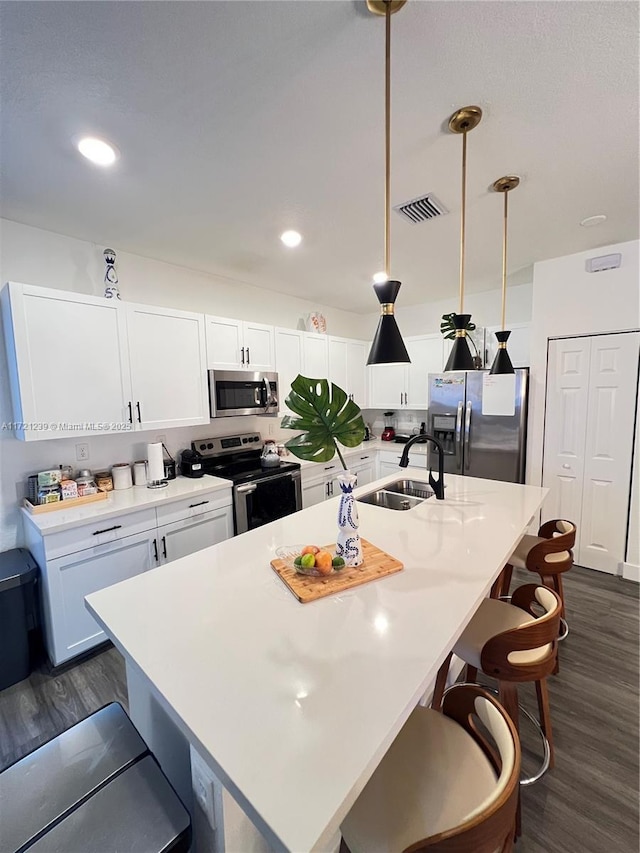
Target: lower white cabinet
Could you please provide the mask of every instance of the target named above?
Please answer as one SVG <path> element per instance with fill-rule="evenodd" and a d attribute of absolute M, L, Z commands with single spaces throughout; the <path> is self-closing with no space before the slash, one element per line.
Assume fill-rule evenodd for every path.
<path fill-rule="evenodd" d="M 402 473 L 403 469 L 398 466 L 402 455 L 402 445 L 394 445 L 399 450 L 380 451 L 378 463 L 379 469 L 379 476 L 382 477 L 392 473 Z M 420 468 L 427 468 L 427 453 L 409 452 L 409 467 Z"/>
<path fill-rule="evenodd" d="M 303 508 L 307 508 L 339 494 L 339 487 L 337 481 L 337 475 L 343 469 L 339 463 L 330 463 L 324 464 L 318 463 L 313 469 L 303 469 L 302 476 L 302 490 Z"/>
<path fill-rule="evenodd" d="M 44 536 L 30 521 L 25 524 L 26 544 L 39 565 L 41 572 L 44 636 L 47 653 L 53 665 L 58 666 L 104 642 L 107 638 L 87 609 L 84 600 L 87 595 L 227 539 L 233 536 L 232 491 L 230 487 L 221 491 L 195 494 L 191 497 L 101 520 L 97 520 Z"/>
<path fill-rule="evenodd" d="M 88 650 L 107 639 L 104 633 L 85 607 L 84 598 L 89 594 L 142 573 L 157 565 L 155 554 L 155 531 L 148 531 L 105 545 L 101 545 L 49 561 L 43 574 L 43 581 L 46 603 L 44 610 L 46 643 L 51 661 L 56 666 Z"/>
<path fill-rule="evenodd" d="M 158 527 L 157 531 L 159 563 L 165 563 L 175 560 L 223 541 L 233 536 L 233 513 L 231 505 L 220 509 L 207 512 L 200 515 Z"/>

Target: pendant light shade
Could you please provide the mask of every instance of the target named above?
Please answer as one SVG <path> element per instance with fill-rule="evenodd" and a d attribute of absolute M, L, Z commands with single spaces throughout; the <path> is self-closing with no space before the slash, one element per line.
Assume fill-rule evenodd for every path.
<path fill-rule="evenodd" d="M 466 183 L 467 161 L 467 134 L 479 124 L 482 117 L 482 109 L 477 106 L 469 106 L 457 110 L 449 119 L 449 130 L 454 133 L 463 135 L 462 155 L 460 248 L 459 301 L 459 313 L 454 315 L 452 320 L 456 333 L 453 346 L 444 371 L 473 370 L 475 366 L 473 357 L 470 351 L 466 335 L 466 328 L 472 316 L 464 313 L 465 252 L 466 234 Z"/>
<path fill-rule="evenodd" d="M 385 171 L 384 194 L 385 211 L 384 220 L 384 271 L 388 279 L 380 283 L 374 283 L 373 287 L 381 307 L 381 314 L 367 362 L 368 365 L 400 363 L 410 363 L 410 359 L 398 327 L 394 314 L 394 306 L 401 284 L 398 280 L 389 280 L 390 274 L 390 138 L 391 83 L 390 77 L 391 63 L 390 55 L 391 45 L 391 16 L 403 6 L 406 0 L 367 0 L 367 5 L 372 14 L 385 16 Z"/>
<path fill-rule="evenodd" d="M 381 314 L 368 359 L 366 364 L 383 364 L 404 363 L 411 362 L 394 315 L 394 304 L 401 285 L 400 281 L 389 281 L 372 285 L 381 306 Z"/>
<path fill-rule="evenodd" d="M 498 375 L 514 374 L 514 369 L 509 355 L 507 351 L 507 342 L 511 332 L 505 329 L 506 311 L 507 265 L 508 217 L 508 193 L 519 185 L 520 180 L 518 176 L 505 176 L 493 182 L 493 191 L 504 193 L 503 226 L 502 269 L 502 308 L 501 331 L 495 333 L 498 341 L 498 348 L 489 374 Z"/>
<path fill-rule="evenodd" d="M 445 369 L 447 371 L 474 370 L 474 363 L 466 337 L 466 328 L 472 316 L 468 314 L 457 314 L 452 317 L 452 322 L 456 331 L 453 344 Z"/>

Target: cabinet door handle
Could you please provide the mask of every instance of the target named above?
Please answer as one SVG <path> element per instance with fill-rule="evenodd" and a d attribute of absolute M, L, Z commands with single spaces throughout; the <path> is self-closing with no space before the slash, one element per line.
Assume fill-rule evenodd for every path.
<path fill-rule="evenodd" d="M 241 357 L 242 363 L 244 366 L 245 360 L 245 349 L 243 346 L 241 349 Z"/>
<path fill-rule="evenodd" d="M 159 562 L 158 549 L 157 545 L 157 541 L 154 537 L 153 543 L 154 553 L 154 558 L 156 562 Z"/>
<path fill-rule="evenodd" d="M 205 500 L 189 505 L 189 508 L 194 508 L 199 506 L 204 505 L 209 503 L 209 500 Z"/>
<path fill-rule="evenodd" d="M 250 365 L 250 351 L 248 346 L 246 349 L 247 358 L 247 362 L 246 360 L 247 365 Z"/>
<path fill-rule="evenodd" d="M 141 410 L 139 401 L 137 401 L 136 404 L 137 413 L 137 417 L 138 423 L 141 423 Z"/>
<path fill-rule="evenodd" d="M 130 400 L 128 403 L 128 417 L 129 423 L 133 424 L 133 412 L 132 403 Z"/>
<path fill-rule="evenodd" d="M 324 469 L 325 471 L 334 470 L 332 469 L 336 466 L 332 465 L 328 465 L 330 466 L 325 466 Z"/>
<path fill-rule="evenodd" d="M 367 456 L 363 456 L 359 458 L 362 460 L 360 461 L 365 460 L 369 458 L 368 454 Z"/>
<path fill-rule="evenodd" d="M 108 528 L 95 531 L 94 531 L 93 535 L 97 535 L 116 530 L 121 528 L 122 526 L 123 525 L 119 524 Z"/>
<path fill-rule="evenodd" d="M 166 536 L 163 535 L 162 540 L 162 544 L 163 556 L 166 560 L 167 556 L 166 537 Z"/>

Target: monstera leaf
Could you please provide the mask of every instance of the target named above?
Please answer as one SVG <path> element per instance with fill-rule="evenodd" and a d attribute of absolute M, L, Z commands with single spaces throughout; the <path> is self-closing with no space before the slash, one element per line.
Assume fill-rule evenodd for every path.
<path fill-rule="evenodd" d="M 286 400 L 287 407 L 297 415 L 285 416 L 282 421 L 282 428 L 302 431 L 302 434 L 287 441 L 285 446 L 297 457 L 307 461 L 324 462 L 331 460 L 336 451 L 346 471 L 346 464 L 338 446 L 338 442 L 347 447 L 354 447 L 360 444 L 364 438 L 365 428 L 360 409 L 347 395 L 343 389 L 325 379 L 315 379 L 298 375 L 292 384 L 290 393 Z"/>

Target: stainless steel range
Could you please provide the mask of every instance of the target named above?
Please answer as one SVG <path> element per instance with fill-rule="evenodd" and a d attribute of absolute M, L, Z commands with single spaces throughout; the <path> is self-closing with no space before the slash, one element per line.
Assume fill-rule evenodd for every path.
<path fill-rule="evenodd" d="M 192 450 L 201 456 L 204 473 L 233 481 L 234 526 L 236 534 L 248 531 L 295 512 L 302 508 L 300 464 L 282 461 L 278 467 L 263 467 L 261 460 L 263 444 L 259 433 L 242 434 L 198 440 L 191 443 Z"/>

